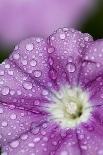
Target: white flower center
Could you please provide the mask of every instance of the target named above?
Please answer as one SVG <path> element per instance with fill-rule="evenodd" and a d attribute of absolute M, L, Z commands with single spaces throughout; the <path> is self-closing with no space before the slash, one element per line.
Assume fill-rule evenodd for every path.
<path fill-rule="evenodd" d="M 85 122 L 89 120 L 92 109 L 91 105 L 90 107 L 89 95 L 80 88 L 78 87 L 71 88 L 68 86 L 63 86 L 58 92 L 54 91 L 54 96 L 52 96 L 52 103 L 48 105 L 47 111 L 50 113 L 50 118 L 61 125 L 61 127 L 66 128 L 73 128 L 80 124 L 80 123 Z"/>

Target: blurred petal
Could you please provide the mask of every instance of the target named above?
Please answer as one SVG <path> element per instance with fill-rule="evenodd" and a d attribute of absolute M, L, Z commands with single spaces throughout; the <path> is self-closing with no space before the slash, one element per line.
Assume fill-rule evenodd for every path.
<path fill-rule="evenodd" d="M 40 35 L 47 36 L 53 32 L 55 30 L 60 27 L 67 26 L 74 26 L 81 18 L 86 12 L 87 14 L 89 9 L 90 10 L 92 5 L 94 2 L 94 0 L 76 0 L 78 1 L 72 0 L 27 0 L 23 1 L 17 0 L 0 0 L 0 34 L 1 38 L 0 39 L 5 40 L 9 42 L 12 41 L 16 41 L 24 38 L 30 36 L 38 34 Z"/>

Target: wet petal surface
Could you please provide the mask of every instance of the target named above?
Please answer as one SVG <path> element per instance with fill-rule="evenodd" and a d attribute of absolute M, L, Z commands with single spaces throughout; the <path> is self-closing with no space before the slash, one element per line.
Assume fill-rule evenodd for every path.
<path fill-rule="evenodd" d="M 28 74 L 23 73 L 16 65 L 11 62 L 12 61 L 6 60 L 8 61 L 2 62 L 4 63 L 0 65 L 0 98 L 1 102 L 6 102 L 8 104 L 13 104 L 23 108 L 26 107 L 30 109 L 34 107 L 38 104 L 39 105 L 42 101 L 42 103 L 47 102 L 46 95 L 43 94 L 44 90 L 44 88 L 37 84 L 35 80 L 31 79 Z"/>
<path fill-rule="evenodd" d="M 58 30 L 46 40 L 39 38 L 34 38 L 28 39 L 22 42 L 17 46 L 16 46 L 14 51 L 8 60 L 5 60 L 0 66 L 0 98 L 1 102 L 0 115 L 1 115 L 0 120 L 1 126 L 0 137 L 2 146 L 5 142 L 7 145 L 3 146 L 2 149 L 4 151 L 3 155 L 15 155 L 13 154 L 22 155 L 68 155 L 83 155 L 102 155 L 103 151 L 103 144 L 102 140 L 103 132 L 103 118 L 102 114 L 103 108 L 102 109 L 103 99 L 103 62 L 103 58 L 102 51 L 103 41 L 101 40 L 93 42 L 92 37 L 87 34 L 83 34 L 75 30 L 71 29 L 64 28 Z M 60 94 L 55 94 L 63 85 L 67 85 L 71 90 L 72 86 L 81 87 L 87 94 L 90 105 L 91 106 L 84 109 L 86 110 L 91 107 L 89 119 L 72 129 L 64 127 L 60 127 L 60 124 L 55 123 L 55 120 L 50 117 L 50 113 L 48 113 L 43 109 L 47 108 L 48 104 L 52 104 L 54 98 L 59 102 L 63 96 Z M 75 95 L 73 99 L 73 92 L 69 96 L 71 100 L 75 104 Z M 63 101 L 68 102 L 68 94 Z M 76 96 L 78 97 L 78 102 L 80 102 L 79 97 L 77 92 Z M 81 98 L 85 100 L 81 92 Z M 12 129 L 15 132 L 10 133 Z M 81 117 L 82 114 L 77 114 Z M 75 109 L 74 112 L 78 112 Z M 64 109 L 67 111 L 69 109 Z M 64 94 L 66 94 L 64 90 Z M 60 113 L 61 115 L 64 113 Z M 66 115 L 68 119 L 68 115 Z"/>
<path fill-rule="evenodd" d="M 94 42 L 89 45 L 87 50 L 86 51 L 83 61 L 81 72 L 80 77 L 80 82 L 85 83 L 83 84 L 87 85 L 93 81 L 95 81 L 97 77 L 101 76 L 99 75 L 103 76 L 103 40 L 98 40 Z"/>
<path fill-rule="evenodd" d="M 50 35 L 50 45 L 54 47 L 55 51 L 55 52 L 51 54 L 51 56 L 54 61 L 53 65 L 54 69 L 58 71 L 58 76 L 60 79 L 62 75 L 66 75 L 65 76 L 68 80 L 69 84 L 77 84 L 78 82 L 78 76 L 81 66 L 83 57 L 85 53 L 85 49 L 87 45 L 91 42 L 92 42 L 92 37 L 87 34 L 82 34 L 81 32 L 77 31 L 73 30 L 75 29 L 71 29 L 63 28 L 65 29 L 60 29 L 55 32 L 51 37 Z"/>
<path fill-rule="evenodd" d="M 25 111 L 16 107 L 13 105 L 7 106 L 9 105 L 0 103 L 0 145 L 6 144 L 17 138 L 24 133 L 25 133 L 31 130 L 32 124 L 33 122 L 40 121 L 41 117 L 40 118 L 38 114 L 38 116 L 30 112 L 25 110 Z"/>

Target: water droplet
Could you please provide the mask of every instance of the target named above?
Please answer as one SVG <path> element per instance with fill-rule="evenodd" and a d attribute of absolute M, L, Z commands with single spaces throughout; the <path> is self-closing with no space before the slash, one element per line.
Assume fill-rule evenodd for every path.
<path fill-rule="evenodd" d="M 9 69 L 11 67 L 9 66 L 11 65 L 7 64 L 6 63 L 5 68 Z"/>
<path fill-rule="evenodd" d="M 49 48 L 48 49 L 48 53 L 53 53 L 55 49 L 53 48 L 55 47 L 51 47 Z"/>
<path fill-rule="evenodd" d="M 47 90 L 43 90 L 42 93 L 44 96 L 48 95 L 48 91 Z"/>
<path fill-rule="evenodd" d="M 13 114 L 9 117 L 13 120 L 16 119 L 16 115 L 14 114 Z"/>
<path fill-rule="evenodd" d="M 9 124 L 7 122 L 3 121 L 2 124 L 3 127 L 5 127 Z"/>
<path fill-rule="evenodd" d="M 0 74 L 1 76 L 4 75 L 4 71 L 2 70 L 0 70 Z"/>
<path fill-rule="evenodd" d="M 26 50 L 31 51 L 33 50 L 33 44 L 31 43 L 26 45 Z"/>
<path fill-rule="evenodd" d="M 30 63 L 30 65 L 34 67 L 35 65 L 36 67 L 37 62 L 34 60 L 33 59 Z"/>
<path fill-rule="evenodd" d="M 41 71 L 37 70 L 38 71 L 34 71 L 34 76 L 38 78 L 39 77 L 41 76 Z"/>
<path fill-rule="evenodd" d="M 13 71 L 9 70 L 8 73 L 8 74 L 12 76 L 13 75 Z"/>
<path fill-rule="evenodd" d="M 24 82 L 23 85 L 24 88 L 28 90 L 32 89 L 32 83 L 30 82 Z"/>
<path fill-rule="evenodd" d="M 48 141 L 48 137 L 44 137 L 43 140 L 43 141 L 47 142 Z"/>
<path fill-rule="evenodd" d="M 40 138 L 38 137 L 33 140 L 35 142 L 39 142 L 40 140 Z"/>
<path fill-rule="evenodd" d="M 4 95 L 8 95 L 10 90 L 9 87 L 3 87 L 2 90 L 2 94 Z"/>
<path fill-rule="evenodd" d="M 26 140 L 28 137 L 28 135 L 22 135 L 21 138 L 22 140 Z"/>
<path fill-rule="evenodd" d="M 63 39 L 64 40 L 66 36 L 65 35 L 63 32 L 61 35 L 60 33 L 60 39 Z"/>
<path fill-rule="evenodd" d="M 27 65 L 27 60 L 23 60 L 25 59 L 21 60 L 21 61 L 23 65 Z"/>
<path fill-rule="evenodd" d="M 29 143 L 28 146 L 30 147 L 34 147 L 35 146 L 34 143 Z"/>
<path fill-rule="evenodd" d="M 12 148 L 16 148 L 19 144 L 19 141 L 12 141 L 14 142 L 10 143 L 10 145 Z"/>
<path fill-rule="evenodd" d="M 70 62 L 72 63 L 68 63 L 67 66 L 67 70 L 71 73 L 75 72 L 76 68 L 74 64 L 75 63 Z"/>
<path fill-rule="evenodd" d="M 18 55 L 20 54 L 17 53 L 13 54 L 13 58 L 16 60 L 18 60 L 20 56 Z"/>

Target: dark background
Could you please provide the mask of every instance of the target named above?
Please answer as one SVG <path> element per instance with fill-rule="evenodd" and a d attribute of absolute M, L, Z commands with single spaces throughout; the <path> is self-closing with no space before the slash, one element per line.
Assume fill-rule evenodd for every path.
<path fill-rule="evenodd" d="M 94 40 L 98 39 L 103 38 L 103 0 L 98 0 L 98 6 L 96 7 L 97 9 L 92 13 L 93 14 L 89 16 L 81 26 L 78 26 L 78 28 L 80 31 L 88 33 L 94 37 Z M 0 45 L 0 62 L 1 62 L 6 58 L 7 58 L 11 51 L 13 51 L 13 49 L 15 45 L 11 47 L 11 46 L 7 48 L 6 49 L 4 45 Z"/>

